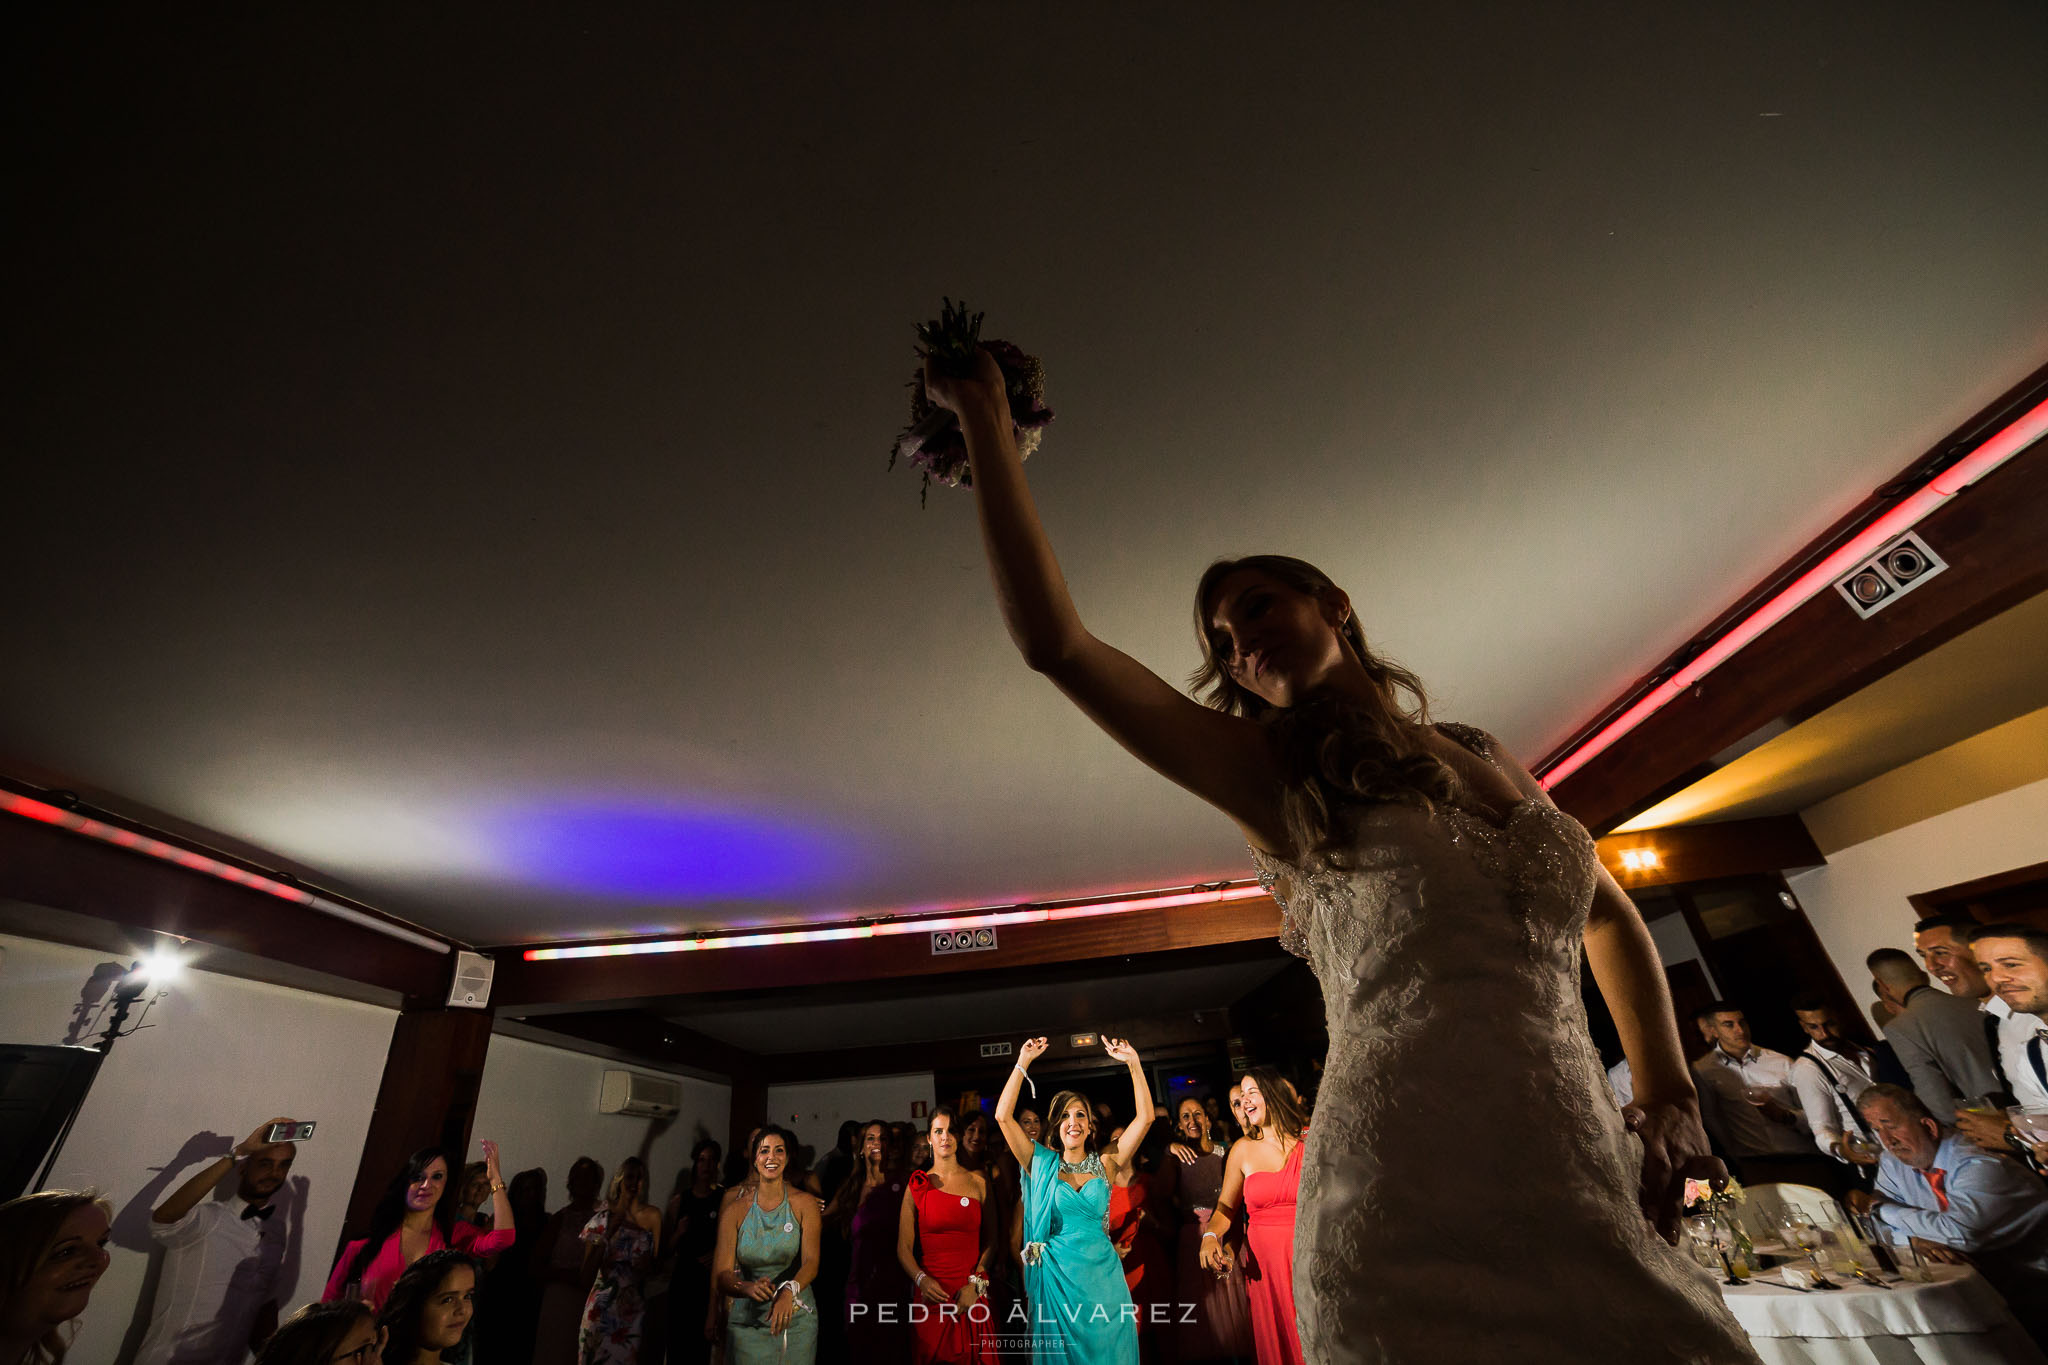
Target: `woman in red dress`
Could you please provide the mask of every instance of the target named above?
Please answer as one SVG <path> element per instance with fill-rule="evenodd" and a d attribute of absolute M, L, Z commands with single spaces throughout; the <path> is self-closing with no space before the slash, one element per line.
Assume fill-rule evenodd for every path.
<path fill-rule="evenodd" d="M 902 1203 L 898 1240 L 898 1259 L 918 1292 L 912 1306 L 915 1365 L 981 1365 L 995 1360 L 991 1339 L 994 1328 L 990 1306 L 987 1302 L 989 1262 L 995 1250 L 997 1220 L 990 1206 L 988 1183 L 983 1176 L 962 1166 L 958 1159 L 957 1117 L 950 1105 L 934 1109 L 928 1130 L 933 1162 L 930 1172 L 912 1172 Z"/>
<path fill-rule="evenodd" d="M 1170 1206 L 1163 1196 L 1156 1161 L 1157 1141 L 1141 1150 L 1140 1162 L 1118 1168 L 1111 1185 L 1106 1228 L 1118 1252 L 1137 1318 L 1141 1363 L 1161 1359 L 1160 1340 L 1174 1315 L 1173 1264 L 1160 1235 L 1170 1224 Z M 1150 1156 L 1154 1159 L 1145 1170 L 1137 1168 Z"/>
<path fill-rule="evenodd" d="M 1200 1262 L 1206 1270 L 1228 1272 L 1233 1254 L 1222 1240 L 1240 1205 L 1245 1212 L 1246 1271 L 1258 1365 L 1303 1365 L 1304 1356 L 1297 1329 L 1293 1276 L 1293 1252 L 1297 1191 L 1299 1186 L 1306 1119 L 1294 1088 L 1275 1071 L 1255 1067 L 1243 1076 L 1241 1098 L 1245 1137 L 1234 1143 L 1226 1160 L 1222 1186 L 1203 1241 Z"/>

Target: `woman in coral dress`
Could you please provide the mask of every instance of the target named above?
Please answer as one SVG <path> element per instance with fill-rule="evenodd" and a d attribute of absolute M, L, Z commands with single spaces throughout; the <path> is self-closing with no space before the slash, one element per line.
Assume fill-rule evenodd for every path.
<path fill-rule="evenodd" d="M 943 1104 L 931 1116 L 928 1138 L 932 1153 L 932 1170 L 913 1172 L 908 1179 L 899 1221 L 898 1260 L 916 1289 L 910 1316 L 914 1325 L 913 1359 L 916 1365 L 992 1365 L 992 1304 L 988 1301 L 990 1260 L 995 1252 L 997 1217 L 984 1176 L 960 1165 L 955 1110 Z"/>
<path fill-rule="evenodd" d="M 1256 1357 L 1260 1365 L 1303 1365 L 1304 1355 L 1298 1332 L 1293 1270 L 1296 1206 L 1302 1164 L 1304 1119 L 1291 1087 L 1274 1072 L 1254 1067 L 1242 1081 L 1242 1109 L 1248 1135 L 1234 1144 L 1226 1160 L 1218 1201 L 1202 1236 L 1201 1265 L 1212 1272 L 1229 1270 L 1234 1256 L 1222 1239 L 1239 1207 L 1243 1208 L 1247 1279 Z"/>

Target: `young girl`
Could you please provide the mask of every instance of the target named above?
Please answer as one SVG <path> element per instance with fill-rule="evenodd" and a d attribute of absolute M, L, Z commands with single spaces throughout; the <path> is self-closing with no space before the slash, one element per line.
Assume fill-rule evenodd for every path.
<path fill-rule="evenodd" d="M 383 1357 L 387 1365 L 441 1365 L 444 1352 L 452 1354 L 460 1346 L 473 1316 L 478 1262 L 462 1251 L 442 1250 L 424 1256 L 407 1268 L 392 1287 L 377 1321 L 387 1334 Z"/>

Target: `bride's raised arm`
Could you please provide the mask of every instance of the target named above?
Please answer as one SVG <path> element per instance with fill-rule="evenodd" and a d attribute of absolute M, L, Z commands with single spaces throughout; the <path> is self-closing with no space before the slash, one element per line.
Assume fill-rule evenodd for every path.
<path fill-rule="evenodd" d="M 927 373 L 926 388 L 931 400 L 957 414 L 966 445 L 986 552 L 1005 625 L 1028 666 L 1044 675 L 1134 756 L 1235 819 L 1254 842 L 1274 852 L 1286 852 L 1279 797 L 1279 770 L 1263 732 L 1255 723 L 1199 705 L 1133 659 L 1094 637 L 1085 627 L 1075 607 L 1025 481 L 999 367 L 986 350 L 980 350 L 973 376 L 959 380 Z"/>

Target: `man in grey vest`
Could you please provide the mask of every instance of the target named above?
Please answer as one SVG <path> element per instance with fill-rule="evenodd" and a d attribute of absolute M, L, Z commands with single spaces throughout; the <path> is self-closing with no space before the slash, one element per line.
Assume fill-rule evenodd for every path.
<path fill-rule="evenodd" d="M 1884 1028 L 1885 1036 L 1912 1080 L 1914 1092 L 1941 1125 L 1953 1126 L 1958 1100 L 1997 1093 L 2001 1087 L 1978 1001 L 1933 988 L 1926 973 L 1906 952 L 1886 947 L 1870 954 L 1866 962 L 1885 999 L 1900 1011 Z"/>

